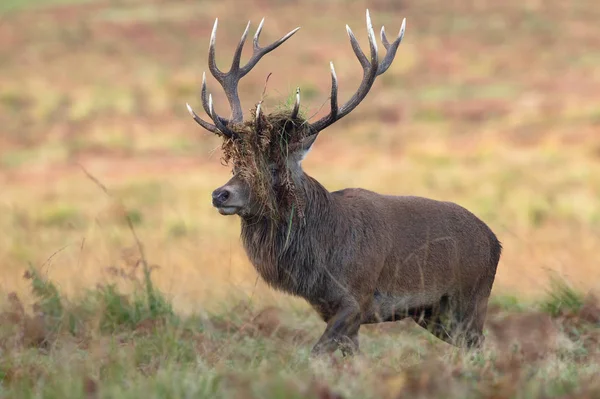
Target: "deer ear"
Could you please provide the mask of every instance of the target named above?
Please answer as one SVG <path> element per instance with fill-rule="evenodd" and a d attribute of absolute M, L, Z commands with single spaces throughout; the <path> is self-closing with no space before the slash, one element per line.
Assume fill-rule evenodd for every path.
<path fill-rule="evenodd" d="M 308 136 L 304 138 L 299 142 L 292 144 L 289 148 L 290 153 L 293 153 L 297 158 L 300 163 L 306 156 L 310 150 L 311 147 L 315 141 L 319 133 L 315 133 L 315 134 Z"/>

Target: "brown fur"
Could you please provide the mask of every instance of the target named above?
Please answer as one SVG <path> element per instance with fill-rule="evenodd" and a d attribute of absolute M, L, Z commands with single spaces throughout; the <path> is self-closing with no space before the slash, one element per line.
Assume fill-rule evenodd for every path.
<path fill-rule="evenodd" d="M 264 130 L 255 132 L 251 123 L 240 128 L 242 140 L 225 142 L 226 159 L 233 162 L 235 175 L 227 184 L 215 191 L 230 190 L 234 199 L 243 205 L 236 213 L 241 216 L 241 237 L 249 259 L 266 282 L 276 289 L 305 298 L 327 323 L 326 330 L 313 349 L 314 354 L 334 351 L 339 348 L 346 354 L 358 351 L 358 331 L 361 324 L 389 321 L 410 317 L 441 339 L 456 345 L 471 347 L 483 343 L 482 330 L 489 297 L 501 252 L 501 244 L 488 226 L 469 211 L 453 203 L 411 196 L 390 196 L 356 188 L 330 192 L 317 181 L 303 172 L 299 163 L 316 138 L 315 132 L 306 132 L 301 120 L 286 122 L 280 113 L 275 118 L 265 117 Z M 275 146 L 272 141 L 282 129 L 286 125 L 288 147 Z M 267 169 L 274 166 L 274 175 Z M 272 207 L 274 212 L 263 212 Z"/>

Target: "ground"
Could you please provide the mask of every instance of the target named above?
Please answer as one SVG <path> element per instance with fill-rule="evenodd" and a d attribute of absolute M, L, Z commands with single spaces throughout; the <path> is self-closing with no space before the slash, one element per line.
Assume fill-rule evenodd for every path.
<path fill-rule="evenodd" d="M 0 349 L 0 396 L 15 397 L 134 397 L 237 396 L 264 397 L 543 397 L 595 397 L 593 376 L 600 372 L 598 307 L 593 298 L 599 289 L 600 202 L 600 10 L 592 0 L 560 1 L 334 1 L 330 2 L 255 0 L 240 8 L 234 1 L 101 1 L 9 0 L 0 4 L 0 229 L 5 233 L 0 243 L 1 287 L 5 310 Z M 335 64 L 340 86 L 340 102 L 350 97 L 360 81 L 361 71 L 343 28 L 348 23 L 366 50 L 364 12 L 368 6 L 377 32 L 383 23 L 391 37 L 407 17 L 407 31 L 391 69 L 380 77 L 363 103 L 351 114 L 322 133 L 304 163 L 305 170 L 331 190 L 359 186 L 383 193 L 420 195 L 460 203 L 488 223 L 504 244 L 486 329 L 487 347 L 478 354 L 463 353 L 435 340 L 407 321 L 362 329 L 363 358 L 310 362 L 307 353 L 325 326 L 303 301 L 274 292 L 258 279 L 239 243 L 239 220 L 221 216 L 210 205 L 210 192 L 228 179 L 231 171 L 220 164 L 220 139 L 196 126 L 187 113 L 186 101 L 200 111 L 199 90 L 214 18 L 218 16 L 217 61 L 225 69 L 248 19 L 252 22 L 250 35 L 264 16 L 263 44 L 300 25 L 301 29 L 290 41 L 265 58 L 239 85 L 245 111 L 260 100 L 269 73 L 264 106 L 268 113 L 289 101 L 297 85 L 302 89 L 303 111 L 316 119 L 328 111 L 329 61 Z M 227 116 L 227 102 L 216 81 L 208 78 L 217 111 Z M 148 292 L 140 248 L 151 272 L 153 287 Z M 32 293 L 31 286 L 57 288 L 46 296 Z"/>

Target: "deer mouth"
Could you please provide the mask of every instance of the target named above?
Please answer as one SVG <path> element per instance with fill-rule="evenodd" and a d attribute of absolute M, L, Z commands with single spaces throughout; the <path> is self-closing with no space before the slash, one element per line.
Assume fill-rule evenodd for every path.
<path fill-rule="evenodd" d="M 220 206 L 222 207 L 217 207 L 218 212 L 222 215 L 232 215 L 236 214 L 239 210 L 239 208 L 234 206 Z"/>

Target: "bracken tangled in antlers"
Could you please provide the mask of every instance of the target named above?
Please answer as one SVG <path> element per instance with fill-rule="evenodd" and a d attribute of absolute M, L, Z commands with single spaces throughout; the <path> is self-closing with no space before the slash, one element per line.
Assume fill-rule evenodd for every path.
<path fill-rule="evenodd" d="M 305 204 L 302 197 L 298 192 L 288 162 L 290 158 L 290 150 L 301 144 L 303 140 L 309 136 L 311 131 L 307 121 L 300 117 L 298 111 L 283 111 L 266 115 L 261 112 L 261 103 L 252 112 L 253 121 L 231 127 L 243 140 L 228 139 L 223 142 L 224 162 L 232 165 L 234 174 L 238 174 L 251 186 L 251 190 L 257 201 L 263 205 L 263 215 L 275 220 L 286 219 L 297 221 L 303 218 Z"/>

